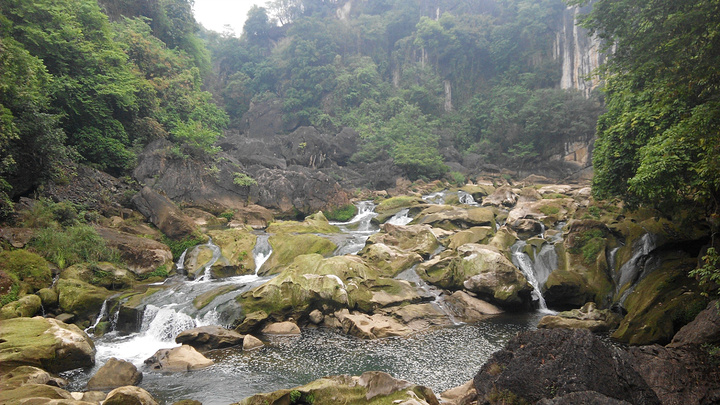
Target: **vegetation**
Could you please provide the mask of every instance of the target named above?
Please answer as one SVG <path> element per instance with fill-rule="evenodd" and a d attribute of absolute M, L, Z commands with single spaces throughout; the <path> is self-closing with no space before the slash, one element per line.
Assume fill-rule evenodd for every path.
<path fill-rule="evenodd" d="M 353 218 L 357 213 L 357 207 L 353 204 L 347 204 L 347 205 L 330 210 L 325 213 L 326 218 L 331 221 L 346 222 Z"/>
<path fill-rule="evenodd" d="M 74 225 L 65 229 L 55 229 L 49 228 L 41 229 L 31 241 L 30 245 L 32 249 L 62 269 L 83 262 L 98 262 L 102 261 L 119 262 L 119 252 L 107 247 L 105 242 L 91 225 L 81 225 Z"/>
<path fill-rule="evenodd" d="M 173 240 L 167 237 L 162 237 L 162 242 L 169 247 L 173 255 L 173 259 L 177 261 L 183 253 L 188 249 L 198 245 L 206 242 L 205 238 L 198 236 L 191 236 L 179 241 Z"/>
<path fill-rule="evenodd" d="M 244 173 L 243 173 L 238 172 L 234 174 L 233 183 L 234 184 L 238 186 L 245 187 L 255 186 L 257 185 L 257 181 L 251 177 Z"/>

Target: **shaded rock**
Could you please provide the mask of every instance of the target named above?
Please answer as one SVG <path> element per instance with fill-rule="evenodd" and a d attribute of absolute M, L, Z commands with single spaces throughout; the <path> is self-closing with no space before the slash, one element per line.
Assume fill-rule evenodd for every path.
<path fill-rule="evenodd" d="M 708 353 L 697 347 L 667 348 L 657 345 L 631 347 L 628 351 L 634 368 L 653 390 L 663 404 L 674 405 L 692 405 L 720 403 L 720 372 L 714 360 L 708 358 Z"/>
<path fill-rule="evenodd" d="M 694 320 L 681 328 L 674 336 L 668 347 L 679 347 L 692 345 L 713 344 L 720 342 L 720 311 L 717 306 L 718 300 L 709 303 L 706 309 L 696 316 Z"/>
<path fill-rule="evenodd" d="M 316 309 L 316 310 L 311 311 L 309 315 L 308 316 L 310 320 L 313 324 L 318 325 L 323 322 L 324 316 L 321 311 Z"/>
<path fill-rule="evenodd" d="M 378 314 L 370 315 L 358 313 L 352 314 L 345 314 L 341 321 L 344 334 L 345 333 L 365 339 L 373 339 L 394 336 L 403 336 L 412 332 L 411 329 L 386 316 Z"/>
<path fill-rule="evenodd" d="M 0 238 L 8 243 L 13 247 L 17 249 L 21 249 L 24 248 L 34 235 L 34 230 L 30 228 L 20 228 L 4 227 L 0 229 Z"/>
<path fill-rule="evenodd" d="M 0 363 L 5 367 L 13 367 L 23 365 L 36 366 L 54 372 L 65 371 L 80 367 L 85 367 L 94 365 L 95 348 L 93 343 L 87 335 L 75 325 L 68 325 L 54 319 L 36 317 L 32 318 L 17 318 L 6 320 L 0 322 Z"/>
<path fill-rule="evenodd" d="M 191 346 L 201 352 L 238 345 L 242 344 L 244 336 L 234 331 L 226 329 L 220 326 L 210 325 L 195 328 L 183 331 L 175 338 L 175 342 L 181 344 Z"/>
<path fill-rule="evenodd" d="M 201 354 L 194 348 L 188 345 L 182 345 L 182 346 L 170 349 L 160 349 L 152 356 L 145 360 L 145 364 L 153 370 L 168 372 L 176 372 L 197 370 L 211 366 L 214 362 Z"/>
<path fill-rule="evenodd" d="M 370 236 L 367 241 L 368 244 L 382 244 L 400 249 L 402 251 L 410 251 L 418 254 L 424 258 L 427 258 L 437 250 L 440 245 L 432 231 L 432 227 L 425 225 L 410 225 L 406 226 L 400 225 L 384 224 L 382 227 L 382 232 L 377 233 Z"/>
<path fill-rule="evenodd" d="M 249 334 L 244 337 L 242 346 L 243 350 L 253 350 L 264 346 L 264 343 L 259 339 Z"/>
<path fill-rule="evenodd" d="M 8 372 L 0 375 L 0 386 L 3 390 L 17 387 L 28 384 L 32 384 L 49 385 L 59 387 L 64 387 L 68 384 L 67 380 L 52 375 L 46 371 L 36 367 L 30 366 L 20 366 L 14 368 Z"/>
<path fill-rule="evenodd" d="M 31 317 L 38 313 L 43 305 L 40 297 L 36 295 L 27 295 L 20 298 L 19 300 L 11 302 L 0 308 L 0 320 L 22 317 Z"/>
<path fill-rule="evenodd" d="M 444 297 L 444 302 L 448 304 L 450 308 L 453 312 L 461 321 L 470 323 L 480 321 L 487 318 L 490 315 L 495 315 L 503 313 L 504 311 L 496 306 L 484 301 L 471 296 L 463 291 L 455 291 L 452 295 Z"/>
<path fill-rule="evenodd" d="M 74 265 L 62 271 L 60 278 L 78 280 L 89 283 L 95 286 L 104 288 L 110 290 L 119 290 L 130 289 L 136 282 L 135 278 L 131 272 L 108 262 L 102 262 L 98 263 L 83 263 Z"/>
<path fill-rule="evenodd" d="M 154 398 L 146 391 L 141 388 L 133 386 L 123 386 L 115 389 L 109 392 L 103 404 L 104 405 L 158 405 Z"/>
<path fill-rule="evenodd" d="M 506 225 L 515 232 L 520 239 L 525 239 L 538 234 L 542 233 L 542 224 L 538 220 L 532 219 L 523 218 L 510 222 L 509 220 Z"/>
<path fill-rule="evenodd" d="M 54 307 L 58 305 L 58 294 L 54 289 L 50 288 L 44 288 L 36 292 L 36 295 L 40 297 L 42 306 L 49 308 Z"/>
<path fill-rule="evenodd" d="M 556 315 L 549 315 L 542 318 L 539 323 L 537 328 L 565 328 L 574 329 L 576 328 L 587 329 L 593 332 L 606 332 L 617 328 L 622 318 L 621 316 L 609 310 L 598 310 L 595 303 L 590 302 L 585 304 L 582 308 L 569 311 L 561 312 Z"/>
<path fill-rule="evenodd" d="M 267 312 L 259 310 L 247 314 L 239 325 L 234 329 L 240 333 L 247 334 L 257 329 L 258 326 L 268 319 L 269 316 Z"/>
<path fill-rule="evenodd" d="M 273 323 L 269 324 L 264 327 L 261 332 L 265 334 L 280 335 L 299 335 L 301 332 L 299 327 L 293 322 L 285 321 L 287 322 L 283 322 Z"/>
<path fill-rule="evenodd" d="M 151 239 L 145 238 L 114 230 L 109 228 L 97 227 L 98 234 L 103 238 L 109 247 L 117 249 L 123 262 L 129 270 L 138 275 L 148 274 L 161 266 L 167 266 L 172 269 L 173 263 L 173 255 L 169 248 L 164 244 Z"/>
<path fill-rule="evenodd" d="M 609 397 L 595 391 L 583 391 L 579 392 L 575 392 L 571 393 L 551 399 L 544 399 L 538 402 L 537 405 L 574 405 L 578 404 L 589 405 L 631 405 L 631 403 L 624 400 L 621 400 Z"/>
<path fill-rule="evenodd" d="M 442 404 L 453 405 L 471 405 L 477 403 L 477 394 L 472 379 L 463 384 L 445 391 L 440 394 L 440 400 Z"/>
<path fill-rule="evenodd" d="M 473 380 L 479 397 L 478 404 L 491 404 L 494 398 L 511 397 L 532 403 L 545 399 L 549 399 L 575 392 L 594 391 L 612 398 L 636 404 L 660 404 L 658 398 L 638 373 L 632 368 L 629 356 L 617 348 L 606 346 L 588 330 L 543 329 L 535 331 L 521 333 L 507 343 L 503 349 L 493 354 L 483 366 Z"/>
<path fill-rule="evenodd" d="M 196 229 L 193 221 L 179 210 L 172 201 L 147 187 L 145 187 L 131 199 L 137 209 L 167 236 L 172 239 L 179 240 L 192 236 Z"/>
<path fill-rule="evenodd" d="M 88 390 L 97 390 L 112 389 L 124 386 L 139 384 L 142 380 L 142 373 L 137 370 L 136 366 L 129 362 L 111 357 L 90 379 L 87 384 Z"/>

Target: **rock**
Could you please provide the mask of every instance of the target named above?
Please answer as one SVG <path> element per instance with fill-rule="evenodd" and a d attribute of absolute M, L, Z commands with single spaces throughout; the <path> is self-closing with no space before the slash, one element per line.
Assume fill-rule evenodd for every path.
<path fill-rule="evenodd" d="M 507 186 L 502 187 L 498 188 L 490 195 L 484 198 L 482 205 L 484 206 L 507 207 L 513 207 L 516 203 L 518 199 L 518 195 L 513 191 L 511 187 Z"/>
<path fill-rule="evenodd" d="M 167 236 L 172 239 L 177 240 L 184 239 L 193 236 L 196 230 L 193 221 L 179 210 L 167 197 L 163 196 L 146 186 L 137 194 L 131 199 L 135 207 Z"/>
<path fill-rule="evenodd" d="M 20 298 L 19 300 L 11 302 L 0 308 L 0 320 L 22 317 L 32 317 L 40 311 L 42 306 L 42 302 L 40 297 L 36 295 L 27 295 Z"/>
<path fill-rule="evenodd" d="M 65 279 L 59 279 L 56 285 L 59 297 L 59 307 L 62 311 L 74 314 L 81 321 L 85 320 L 89 321 L 95 318 L 100 311 L 102 304 L 112 293 L 106 289 L 101 287 L 97 287 L 79 280 Z"/>
<path fill-rule="evenodd" d="M 488 242 L 494 233 L 493 227 L 485 226 L 475 227 L 455 233 L 450 237 L 447 246 L 450 249 L 457 249 L 458 247 L 468 243 L 473 243 L 484 244 Z"/>
<path fill-rule="evenodd" d="M 133 364 L 127 361 L 121 360 L 111 357 L 90 379 L 87 384 L 87 389 L 92 390 L 99 390 L 112 389 L 124 386 L 139 384 L 142 380 L 142 375 Z"/>
<path fill-rule="evenodd" d="M 366 314 L 358 313 L 346 314 L 341 321 L 344 334 L 345 333 L 365 339 L 370 339 L 383 338 L 393 336 L 404 336 L 412 332 L 412 330 L 389 317 L 383 315 L 377 314 L 371 316 Z"/>
<path fill-rule="evenodd" d="M 289 265 L 298 256 L 304 254 L 316 253 L 325 256 L 330 256 L 337 249 L 337 245 L 326 238 L 312 234 L 299 234 L 281 233 L 279 234 L 271 235 L 268 241 L 272 248 L 272 252 L 270 256 L 259 271 L 258 275 L 266 275 L 275 274 L 282 270 L 283 267 Z"/>
<path fill-rule="evenodd" d="M 476 293 L 482 298 L 504 307 L 517 307 L 529 303 L 532 288 L 521 271 L 516 268 L 505 255 L 495 248 L 489 245 L 467 244 L 458 248 L 456 252 L 448 252 L 418 266 L 416 271 L 426 281 L 445 289 L 458 290 L 463 288 Z"/>
<path fill-rule="evenodd" d="M 184 345 L 189 345 L 201 352 L 222 348 L 239 345 L 243 342 L 243 335 L 234 331 L 226 329 L 220 326 L 210 325 L 195 328 L 183 331 L 175 338 L 175 342 Z"/>
<path fill-rule="evenodd" d="M 412 304 L 394 307 L 390 307 L 383 311 L 386 315 L 391 316 L 402 321 L 407 327 L 414 331 L 424 330 L 432 326 L 447 326 L 452 323 L 445 312 L 441 311 L 436 305 L 429 303 L 423 303 L 419 304 Z"/>
<path fill-rule="evenodd" d="M 30 251 L 22 249 L 23 250 L 0 251 L 0 270 L 8 275 L 13 281 L 18 283 L 20 288 L 18 292 L 20 294 L 32 293 L 43 288 L 49 287 L 52 282 L 52 273 L 48 263 L 44 258 Z"/>
<path fill-rule="evenodd" d="M 255 269 L 253 250 L 256 243 L 257 236 L 244 229 L 225 229 L 221 230 L 211 230 L 206 233 L 212 238 L 214 244 L 220 247 L 223 260 L 226 265 L 234 270 L 227 274 L 223 274 L 224 277 L 213 277 L 216 278 L 221 278 L 240 275 L 253 274 Z"/>
<path fill-rule="evenodd" d="M 40 297 L 41 301 L 43 307 L 49 308 L 54 307 L 58 305 L 58 294 L 54 289 L 50 288 L 43 288 L 36 292 L 36 295 Z"/>
<path fill-rule="evenodd" d="M 675 404 L 692 405 L 720 403 L 720 371 L 714 361 L 708 359 L 708 353 L 698 347 L 686 346 L 679 348 L 667 348 L 657 345 L 630 347 L 629 352 L 633 367 L 653 390 L 663 404 Z"/>
<path fill-rule="evenodd" d="M 362 256 L 368 264 L 372 266 L 378 270 L 379 274 L 389 277 L 393 277 L 405 270 L 424 260 L 420 254 L 395 247 L 388 246 L 383 243 L 372 243 L 366 245 L 358 254 Z"/>
<path fill-rule="evenodd" d="M 432 231 L 432 227 L 425 225 L 409 225 L 405 226 L 401 225 L 384 224 L 382 227 L 382 232 L 377 233 L 370 236 L 367 241 L 368 244 L 383 244 L 391 247 L 395 247 L 402 251 L 410 251 L 418 254 L 424 258 L 428 258 L 437 250 L 440 245 Z"/>
<path fill-rule="evenodd" d="M 247 314 L 240 324 L 234 329 L 240 333 L 247 334 L 253 331 L 269 317 L 268 313 L 264 311 L 260 310 Z"/>
<path fill-rule="evenodd" d="M 122 290 L 131 289 L 136 282 L 133 273 L 112 263 L 103 262 L 97 263 L 82 263 L 74 265 L 62 271 L 60 275 L 61 279 L 72 279 L 87 282 L 95 286 L 104 288 L 110 290 Z"/>
<path fill-rule="evenodd" d="M 587 329 L 593 332 L 607 332 L 616 328 L 619 324 L 622 318 L 617 314 L 609 310 L 598 310 L 594 302 L 590 302 L 585 304 L 582 308 L 569 311 L 561 312 L 556 315 L 552 315 L 544 316 L 538 324 L 538 328 L 566 328 L 573 329 L 578 328 Z"/>
<path fill-rule="evenodd" d="M 483 207 L 467 208 L 446 206 L 444 205 L 432 205 L 421 212 L 415 220 L 421 224 L 431 225 L 437 227 L 448 230 L 465 229 L 478 226 L 486 226 L 495 227 L 495 214 L 491 209 Z"/>
<path fill-rule="evenodd" d="M 231 220 L 228 224 L 229 227 L 242 227 L 249 226 L 254 229 L 265 229 L 274 219 L 272 211 L 271 211 L 264 207 L 253 204 L 238 208 L 234 210 L 234 214 Z"/>
<path fill-rule="evenodd" d="M 74 394 L 80 394 L 78 400 L 95 404 L 102 403 L 107 397 L 107 393 L 102 391 L 87 391 L 80 393 L 70 393 L 75 397 L 77 396 Z"/>
<path fill-rule="evenodd" d="M 162 266 L 167 266 L 169 269 L 173 267 L 173 255 L 169 248 L 164 244 L 151 239 L 145 238 L 114 230 L 109 228 L 97 227 L 98 234 L 103 238 L 109 247 L 117 249 L 123 262 L 127 267 L 127 269 L 138 275 L 143 275 L 152 272 Z"/>
<path fill-rule="evenodd" d="M 152 396 L 148 392 L 141 388 L 133 386 L 123 386 L 115 389 L 109 392 L 106 399 L 102 404 L 105 405 L 158 405 Z"/>
<path fill-rule="evenodd" d="M 490 315 L 495 315 L 503 313 L 504 311 L 496 306 L 484 301 L 471 296 L 463 291 L 455 291 L 452 295 L 444 297 L 445 302 L 461 321 L 469 323 L 477 322 L 485 319 Z"/>
<path fill-rule="evenodd" d="M 67 404 L 76 405 L 91 405 L 87 403 L 77 403 L 69 392 L 60 388 L 48 385 L 30 383 L 11 389 L 4 389 L 0 390 L 0 403 L 5 404 L 25 404 L 29 405 L 38 404 L 54 404 L 63 405 Z"/>
<path fill-rule="evenodd" d="M 65 387 L 68 383 L 68 381 L 62 378 L 56 377 L 46 371 L 36 367 L 30 366 L 20 366 L 14 368 L 8 372 L 0 375 L 0 387 L 4 390 L 6 389 L 19 387 L 23 385 L 30 384 L 49 385 L 57 387 Z"/>
<path fill-rule="evenodd" d="M 297 335 L 301 334 L 300 328 L 295 323 L 287 321 L 288 322 L 284 322 L 272 323 L 267 325 L 260 331 L 264 334 L 279 335 Z"/>
<path fill-rule="evenodd" d="M 322 323 L 324 318 L 324 316 L 321 311 L 320 311 L 316 309 L 312 311 L 311 311 L 309 315 L 310 320 L 313 324 L 318 325 Z"/>
<path fill-rule="evenodd" d="M 488 404 L 494 402 L 493 398 L 515 399 L 518 403 L 523 400 L 532 403 L 545 399 L 560 397 L 574 392 L 593 391 L 612 398 L 629 402 L 633 404 L 660 404 L 658 398 L 643 379 L 631 366 L 631 358 L 620 349 L 606 346 L 589 331 L 580 329 L 571 330 L 563 329 L 541 329 L 533 332 L 523 332 L 508 342 L 503 349 L 493 354 L 482 367 L 474 379 L 474 385 L 478 394 L 478 404 Z"/>
<path fill-rule="evenodd" d="M 583 391 L 579 392 L 575 392 L 571 393 L 551 399 L 544 399 L 538 402 L 537 405 L 573 405 L 577 404 L 590 405 L 631 405 L 631 403 L 626 401 L 613 398 L 606 396 L 595 391 Z"/>
<path fill-rule="evenodd" d="M 520 239 L 526 239 L 533 236 L 541 233 L 543 228 L 541 223 L 539 221 L 532 219 L 523 218 L 512 222 L 508 221 L 506 225 L 515 232 Z"/>
<path fill-rule="evenodd" d="M 75 314 L 61 313 L 55 317 L 55 319 L 61 322 L 69 324 L 72 323 L 75 318 Z"/>
<path fill-rule="evenodd" d="M 399 380 L 383 372 L 374 371 L 364 373 L 361 377 L 344 375 L 327 377 L 316 380 L 304 386 L 262 394 L 256 394 L 237 403 L 237 405 L 277 405 L 291 403 L 291 395 L 296 398 L 294 403 L 306 403 L 329 404 L 334 403 L 357 404 L 365 403 L 419 405 L 439 405 L 438 400 L 430 389 Z"/>
<path fill-rule="evenodd" d="M 80 367 L 86 367 L 94 365 L 95 348 L 93 343 L 87 335 L 75 325 L 68 325 L 55 319 L 35 317 L 33 318 L 17 318 L 6 320 L 0 322 L 0 362 L 5 367 L 25 365 L 36 366 L 54 372 L 65 371 Z"/>
<path fill-rule="evenodd" d="M 30 228 L 18 228 L 4 227 L 0 229 L 0 238 L 10 244 L 13 248 L 20 249 L 24 248 L 34 235 L 34 230 Z"/>
<path fill-rule="evenodd" d="M 208 367 L 215 363 L 201 354 L 194 348 L 188 345 L 182 345 L 182 346 L 170 349 L 160 349 L 152 356 L 145 360 L 145 364 L 152 369 L 157 371 L 170 372 L 192 371 Z"/>
<path fill-rule="evenodd" d="M 253 350 L 264 346 L 263 342 L 259 339 L 249 334 L 244 336 L 242 348 L 246 351 L 251 350 Z"/>
<path fill-rule="evenodd" d="M 709 303 L 706 309 L 696 316 L 694 320 L 681 328 L 674 336 L 668 347 L 680 347 L 693 345 L 714 344 L 720 342 L 720 311 L 718 308 L 718 301 L 716 300 Z"/>
<path fill-rule="evenodd" d="M 477 403 L 477 394 L 472 379 L 463 384 L 445 391 L 440 394 L 440 402 L 445 405 L 471 405 Z"/>
<path fill-rule="evenodd" d="M 173 405 L 202 405 L 202 402 L 195 400 L 185 399 L 173 403 Z"/>

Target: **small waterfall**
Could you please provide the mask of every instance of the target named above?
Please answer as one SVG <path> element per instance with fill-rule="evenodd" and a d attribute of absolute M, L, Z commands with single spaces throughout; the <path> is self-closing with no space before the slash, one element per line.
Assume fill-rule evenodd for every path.
<path fill-rule="evenodd" d="M 642 262 L 652 250 L 654 250 L 656 246 L 656 237 L 650 233 L 645 233 L 635 244 L 633 247 L 633 254 L 631 258 L 621 266 L 619 270 L 615 275 L 616 293 L 619 293 L 622 288 L 629 283 L 633 284 L 637 282 L 641 275 L 643 268 Z"/>
<path fill-rule="evenodd" d="M 532 296 L 534 301 L 538 301 L 539 310 L 543 312 L 553 312 L 548 310 L 545 300 L 540 290 L 540 285 L 531 258 L 523 251 L 527 243 L 522 240 L 518 240 L 511 248 L 513 264 L 521 270 L 533 288 Z"/>
<path fill-rule="evenodd" d="M 438 204 L 440 205 L 445 203 L 446 190 L 442 190 L 444 191 L 441 191 L 422 196 L 423 200 L 430 204 Z"/>
<path fill-rule="evenodd" d="M 405 208 L 398 212 L 393 216 L 385 222 L 386 224 L 397 225 L 406 225 L 412 222 L 413 218 L 409 216 L 409 209 Z"/>
<path fill-rule="evenodd" d="M 211 237 L 206 245 L 202 245 L 211 249 L 213 253 L 211 258 L 204 266 L 203 276 L 197 278 L 196 282 L 207 282 L 212 279 L 211 270 L 212 266 L 218 261 L 222 254 L 219 246 L 213 244 Z"/>
<path fill-rule="evenodd" d="M 185 268 L 184 264 L 186 255 L 188 251 L 186 248 L 180 256 L 176 264 L 176 270 L 178 274 L 183 274 L 185 269 Z"/>
<path fill-rule="evenodd" d="M 255 265 L 255 270 L 254 274 L 257 276 L 260 269 L 264 263 L 265 263 L 272 253 L 272 248 L 269 242 L 269 235 L 265 234 L 257 236 L 256 244 L 253 250 L 254 259 Z"/>
<path fill-rule="evenodd" d="M 544 285 L 548 278 L 551 272 L 558 268 L 558 258 L 554 244 L 547 243 L 542 246 L 539 252 L 535 255 L 535 259 L 533 267 L 538 285 Z"/>
<path fill-rule="evenodd" d="M 352 219 L 347 222 L 331 222 L 331 224 L 339 227 L 342 232 L 346 235 L 343 239 L 337 242 L 338 247 L 334 254 L 337 255 L 356 254 L 364 247 L 367 240 L 371 235 L 379 231 L 378 227 L 372 224 L 371 220 L 378 215 L 374 212 L 376 205 L 371 201 L 363 201 L 356 203 L 359 212 Z"/>
<path fill-rule="evenodd" d="M 107 317 L 108 307 L 108 300 L 106 299 L 103 303 L 101 307 L 100 313 L 98 315 L 94 323 L 90 326 L 84 330 L 87 334 L 94 333 L 95 329 L 102 320 L 103 319 Z"/>
<path fill-rule="evenodd" d="M 425 282 L 416 272 L 417 265 L 402 272 L 395 277 L 396 279 L 405 280 L 415 284 L 417 289 L 420 291 L 422 295 L 433 298 L 431 304 L 438 308 L 442 312 L 446 315 L 453 325 L 460 325 L 464 322 L 458 321 L 453 313 L 447 306 L 445 302 L 442 290 Z"/>
<path fill-rule="evenodd" d="M 473 206 L 477 206 L 481 205 L 477 203 L 471 194 L 461 190 L 459 190 L 458 193 L 458 198 L 460 203 L 463 204 Z"/>

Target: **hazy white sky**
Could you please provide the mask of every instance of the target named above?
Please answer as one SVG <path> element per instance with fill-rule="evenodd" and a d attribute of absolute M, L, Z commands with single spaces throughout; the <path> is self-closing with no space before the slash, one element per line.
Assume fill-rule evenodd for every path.
<path fill-rule="evenodd" d="M 206 28 L 218 32 L 223 32 L 226 24 L 231 26 L 237 36 L 241 35 L 244 22 L 250 8 L 255 4 L 261 6 L 265 5 L 266 0 L 194 0 L 194 12 L 196 20 Z"/>

